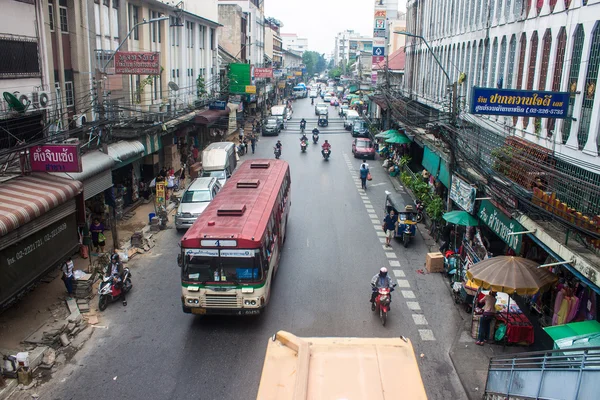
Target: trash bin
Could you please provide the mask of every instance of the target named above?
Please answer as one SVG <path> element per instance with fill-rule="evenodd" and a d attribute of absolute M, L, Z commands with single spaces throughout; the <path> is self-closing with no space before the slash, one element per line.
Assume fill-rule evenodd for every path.
<path fill-rule="evenodd" d="M 149 218 L 149 224 L 151 224 L 152 220 L 156 215 L 155 213 L 150 213 L 148 214 Z"/>

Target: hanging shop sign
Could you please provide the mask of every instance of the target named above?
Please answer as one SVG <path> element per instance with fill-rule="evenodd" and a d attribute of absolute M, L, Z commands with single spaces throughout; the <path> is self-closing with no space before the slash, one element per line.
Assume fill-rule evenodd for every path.
<path fill-rule="evenodd" d="M 160 205 L 165 203 L 165 182 L 158 182 L 157 180 L 156 185 L 156 194 L 155 199 L 157 204 Z"/>
<path fill-rule="evenodd" d="M 82 167 L 80 155 L 79 144 L 61 144 L 59 145 L 46 145 L 36 146 L 30 149 L 29 155 L 31 170 L 33 172 L 82 172 Z"/>
<path fill-rule="evenodd" d="M 513 233 L 527 231 L 519 222 L 506 215 L 489 201 L 487 200 L 483 200 L 480 205 L 478 218 L 486 225 L 501 239 L 518 254 L 520 254 L 522 243 L 522 235 L 510 235 Z"/>
<path fill-rule="evenodd" d="M 386 36 L 386 32 L 383 28 L 383 30 L 374 30 L 373 35 L 374 38 L 385 38 Z"/>
<path fill-rule="evenodd" d="M 373 56 L 384 56 L 385 54 L 385 47 L 373 47 L 373 51 L 372 52 Z"/>
<path fill-rule="evenodd" d="M 475 114 L 481 114 L 511 116 L 538 117 L 562 119 L 567 118 L 567 111 L 569 103 L 569 92 L 554 92 L 544 91 L 483 88 L 474 86 L 472 89 L 472 100 L 470 113 Z"/>
<path fill-rule="evenodd" d="M 286 85 L 286 83 L 284 82 L 278 82 L 277 87 L 281 89 L 284 89 Z"/>
<path fill-rule="evenodd" d="M 257 78 L 272 78 L 273 76 L 273 69 L 271 68 L 255 68 L 254 71 L 254 77 Z"/>
<path fill-rule="evenodd" d="M 281 69 L 276 69 L 274 70 L 273 71 L 273 77 L 278 78 L 283 76 L 283 70 Z"/>
<path fill-rule="evenodd" d="M 378 65 L 384 62 L 385 60 L 385 56 L 373 56 L 372 59 L 372 64 L 374 64 Z"/>
<path fill-rule="evenodd" d="M 256 86 L 252 85 L 247 85 L 245 88 L 245 93 L 250 94 L 255 94 L 257 89 L 256 90 Z"/>
<path fill-rule="evenodd" d="M 450 198 L 460 207 L 464 210 L 470 213 L 473 213 L 475 204 L 476 194 L 476 188 L 472 186 L 465 180 L 453 173 L 451 186 L 450 191 Z"/>
<path fill-rule="evenodd" d="M 302 71 L 295 71 L 294 74 L 296 76 L 302 76 Z"/>
<path fill-rule="evenodd" d="M 140 75 L 160 75 L 160 52 L 141 52 L 119 51 L 115 53 L 115 74 Z"/>
<path fill-rule="evenodd" d="M 252 66 L 250 64 L 240 63 L 233 63 L 229 65 L 229 71 L 228 75 L 230 84 L 229 87 L 229 92 L 235 94 L 243 94 L 247 93 L 246 88 L 251 85 L 252 81 L 251 74 L 251 70 Z"/>
<path fill-rule="evenodd" d="M 209 104 L 209 109 L 212 110 L 225 110 L 226 108 L 226 102 L 224 101 L 214 101 Z"/>

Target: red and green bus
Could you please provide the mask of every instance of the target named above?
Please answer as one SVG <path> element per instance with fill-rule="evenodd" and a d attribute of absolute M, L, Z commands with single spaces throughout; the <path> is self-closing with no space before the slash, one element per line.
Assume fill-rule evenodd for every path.
<path fill-rule="evenodd" d="M 247 160 L 238 166 L 237 170 L 181 240 L 181 253 L 178 260 L 181 267 L 182 294 L 181 299 L 183 312 L 202 315 L 209 314 L 249 315 L 259 314 L 268 303 L 273 279 L 278 267 L 282 246 L 285 239 L 287 222 L 291 203 L 291 188 L 290 169 L 288 163 L 282 160 L 267 159 Z"/>

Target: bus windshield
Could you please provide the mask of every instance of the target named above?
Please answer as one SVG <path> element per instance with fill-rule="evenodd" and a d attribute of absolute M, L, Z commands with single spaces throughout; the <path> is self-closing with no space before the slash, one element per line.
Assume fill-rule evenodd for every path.
<path fill-rule="evenodd" d="M 236 250 L 236 252 L 246 252 L 254 253 L 254 256 L 246 257 L 224 257 L 218 255 L 219 250 L 206 250 L 206 254 L 213 253 L 215 255 L 206 255 L 186 254 L 183 266 L 182 275 L 182 280 L 201 283 L 212 282 L 230 283 L 231 284 L 241 282 L 255 282 L 263 280 L 263 272 L 261 258 L 258 251 L 254 250 Z"/>

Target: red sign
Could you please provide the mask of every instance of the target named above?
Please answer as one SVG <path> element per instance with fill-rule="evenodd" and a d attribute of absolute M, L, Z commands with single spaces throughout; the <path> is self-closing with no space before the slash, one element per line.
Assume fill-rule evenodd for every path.
<path fill-rule="evenodd" d="M 372 59 L 372 64 L 379 64 L 385 61 L 385 56 L 373 56 Z"/>
<path fill-rule="evenodd" d="M 81 160 L 79 154 L 79 144 L 60 144 L 58 145 L 46 145 L 36 146 L 30 149 L 29 157 L 32 172 L 82 172 Z"/>
<path fill-rule="evenodd" d="M 273 69 L 271 68 L 254 68 L 254 77 L 257 78 L 273 78 Z"/>
<path fill-rule="evenodd" d="M 374 15 L 374 17 L 386 17 L 386 10 L 377 10 L 376 8 Z"/>
<path fill-rule="evenodd" d="M 115 74 L 141 75 L 160 75 L 160 52 L 134 52 L 120 51 L 115 53 Z"/>

